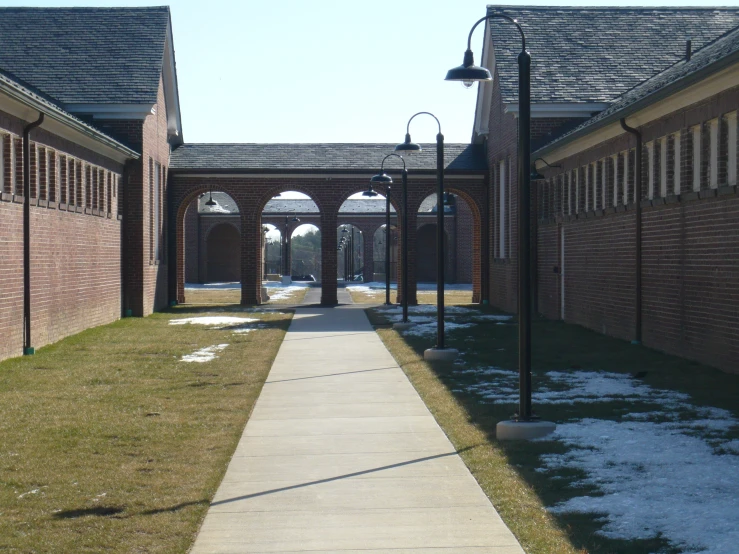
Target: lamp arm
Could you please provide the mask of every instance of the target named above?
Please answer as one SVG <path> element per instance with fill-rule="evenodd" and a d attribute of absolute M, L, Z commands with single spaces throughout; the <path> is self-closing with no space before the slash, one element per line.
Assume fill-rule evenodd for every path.
<path fill-rule="evenodd" d="M 403 164 L 403 168 L 406 169 L 406 165 L 404 159 L 401 155 L 390 153 L 383 158 L 381 165 L 381 172 L 384 171 L 384 166 L 385 160 L 386 160 L 390 157 L 395 157 L 399 158 L 402 162 Z"/>
<path fill-rule="evenodd" d="M 437 123 L 439 131 L 439 134 L 441 134 L 441 126 L 439 121 L 437 117 L 436 116 L 429 112 L 417 112 L 419 113 L 414 114 L 409 120 L 407 124 L 407 135 L 409 138 L 409 127 L 411 122 L 416 116 L 424 114 L 429 115 L 435 119 Z"/>
<path fill-rule="evenodd" d="M 502 14 L 488 14 L 485 19 L 493 19 L 495 18 L 504 19 L 514 24 L 517 28 L 521 36 L 522 42 L 522 51 L 526 51 L 526 41 L 524 33 L 519 23 L 514 19 L 506 15 Z M 479 24 L 483 20 L 479 20 L 475 25 Z M 468 40 L 468 50 L 469 48 L 469 38 Z M 471 38 L 471 32 L 470 34 L 470 40 Z"/>
<path fill-rule="evenodd" d="M 536 165 L 537 160 L 538 161 L 542 161 L 547 167 L 552 168 L 560 168 L 563 166 L 560 164 L 549 164 L 547 161 L 540 157 L 538 157 L 533 161 L 532 165 L 535 169 Z"/>
<path fill-rule="evenodd" d="M 471 39 L 474 31 L 479 24 L 484 21 L 488 19 L 488 16 L 485 16 L 477 21 L 473 26 L 469 33 L 467 50 L 471 50 Z"/>

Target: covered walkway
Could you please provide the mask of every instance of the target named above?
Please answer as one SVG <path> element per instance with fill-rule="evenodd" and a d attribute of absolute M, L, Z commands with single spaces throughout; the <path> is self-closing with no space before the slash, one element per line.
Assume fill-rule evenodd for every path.
<path fill-rule="evenodd" d="M 399 366 L 371 327 L 361 307 L 346 305 L 335 308 L 307 307 L 298 309 L 232 460 L 204 522 L 192 553 L 319 552 L 466 552 L 518 554 L 524 553 L 423 403 Z"/>

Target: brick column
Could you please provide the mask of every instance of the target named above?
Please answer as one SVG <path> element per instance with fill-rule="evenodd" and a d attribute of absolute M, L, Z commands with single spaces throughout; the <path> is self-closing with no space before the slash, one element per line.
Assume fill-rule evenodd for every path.
<path fill-rule="evenodd" d="M 337 234 L 338 220 L 336 211 L 329 213 L 321 213 L 321 256 L 322 270 L 321 279 L 322 287 L 321 304 L 325 306 L 332 306 L 338 304 L 337 293 Z"/>
<path fill-rule="evenodd" d="M 241 305 L 257 305 L 261 303 L 261 288 L 262 284 L 261 265 L 261 217 L 242 217 L 241 226 Z"/>

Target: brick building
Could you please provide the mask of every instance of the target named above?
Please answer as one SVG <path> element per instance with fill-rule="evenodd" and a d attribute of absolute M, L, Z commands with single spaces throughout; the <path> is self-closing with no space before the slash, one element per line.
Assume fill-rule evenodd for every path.
<path fill-rule="evenodd" d="M 734 371 L 739 371 L 739 305 L 733 292 L 739 283 L 739 258 L 736 247 L 737 207 L 736 184 L 737 112 L 739 95 L 739 10 L 720 8 L 614 8 L 592 9 L 522 7 L 490 8 L 489 12 L 504 12 L 522 23 L 532 57 L 532 158 L 545 179 L 532 182 L 532 204 L 538 217 L 532 227 L 535 262 L 535 294 L 539 312 L 547 317 L 576 323 L 598 331 Z M 493 304 L 514 312 L 516 305 L 516 222 L 517 54 L 521 44 L 514 28 L 496 22 L 488 26 L 484 59 L 495 79 L 479 88 L 474 140 L 485 143 L 490 169 L 490 299 Z M 637 135 L 642 152 L 636 159 Z"/>
<path fill-rule="evenodd" d="M 91 9 L 1 8 L 0 12 L 1 66 L 0 116 L 2 193 L 0 209 L 0 358 L 22 354 L 23 346 L 38 347 L 94 325 L 110 322 L 127 313 L 142 316 L 166 305 L 166 240 L 161 232 L 170 148 L 182 142 L 169 8 Z M 24 130 L 43 113 L 41 125 L 28 132 L 29 156 L 23 156 Z M 24 233 L 23 214 L 26 204 L 30 213 L 29 233 Z M 30 265 L 23 264 L 24 245 L 30 246 Z M 30 203 L 24 204 L 24 182 L 29 183 Z M 25 291 L 23 284 L 25 274 L 30 275 L 30 290 Z M 29 317 L 24 317 L 23 304 L 30 299 Z M 30 335 L 24 339 L 24 321 L 30 324 Z M 24 175 L 24 161 L 30 165 L 29 175 Z"/>

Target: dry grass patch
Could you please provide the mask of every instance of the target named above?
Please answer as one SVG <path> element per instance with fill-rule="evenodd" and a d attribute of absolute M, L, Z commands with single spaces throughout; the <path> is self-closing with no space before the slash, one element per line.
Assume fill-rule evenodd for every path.
<path fill-rule="evenodd" d="M 33 356 L 0 362 L 0 550 L 14 552 L 187 552 L 234 450 L 291 319 L 291 313 L 255 313 L 246 309 L 180 307 L 145 318 L 130 318 L 87 331 L 40 350 Z M 195 324 L 169 325 L 172 319 L 206 316 L 253 318 L 256 322 L 211 326 Z M 193 363 L 181 361 L 183 356 L 216 345 L 225 345 L 211 362 Z"/>
<path fill-rule="evenodd" d="M 241 301 L 241 289 L 227 289 L 223 290 L 215 289 L 186 289 L 186 304 L 199 305 L 206 305 L 223 304 L 238 305 Z M 300 287 L 280 294 L 281 298 L 272 299 L 266 304 L 297 304 L 302 302 L 307 292 L 308 287 Z M 276 292 L 284 290 L 279 288 L 268 288 L 268 294 L 272 295 Z"/>
<path fill-rule="evenodd" d="M 360 304 L 384 304 L 386 297 L 385 289 L 357 290 L 348 289 L 353 301 Z M 458 305 L 471 304 L 472 300 L 472 291 L 445 290 L 444 298 L 447 305 Z M 436 291 L 417 291 L 417 299 L 419 304 L 436 304 Z M 397 303 L 397 291 L 391 289 L 391 303 Z"/>
<path fill-rule="evenodd" d="M 398 362 L 477 480 L 498 511 L 505 522 L 521 543 L 526 552 L 532 554 L 581 554 L 586 551 L 579 550 L 572 545 L 567 535 L 547 511 L 537 492 L 513 467 L 504 450 L 491 440 L 485 430 L 495 425 L 494 421 L 472 423 L 470 415 L 439 378 L 432 368 L 397 332 L 390 329 L 378 329 L 378 333 Z"/>

